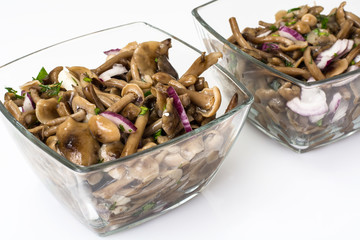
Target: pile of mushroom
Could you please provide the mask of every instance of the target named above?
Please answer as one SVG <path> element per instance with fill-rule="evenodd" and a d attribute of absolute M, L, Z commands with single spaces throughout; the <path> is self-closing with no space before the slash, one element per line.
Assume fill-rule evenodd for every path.
<path fill-rule="evenodd" d="M 184 74 L 180 77 L 169 61 L 168 51 L 171 46 L 171 38 L 160 42 L 154 41 L 140 43 L 132 42 L 121 49 L 116 49 L 106 52 L 107 58 L 105 62 L 94 70 L 79 66 L 67 67 L 56 67 L 48 75 L 43 68 L 37 78 L 20 86 L 21 95 L 9 88 L 9 92 L 5 94 L 5 100 L 4 104 L 10 113 L 32 133 L 44 142 L 51 148 L 72 162 L 80 165 L 87 166 L 101 162 L 109 161 L 135 153 L 155 146 L 201 126 L 214 119 L 221 102 L 221 95 L 217 86 L 209 87 L 207 81 L 200 75 L 217 61 L 223 55 L 217 52 L 206 55 L 203 53 L 189 68 Z"/>
<path fill-rule="evenodd" d="M 316 80 L 321 80 L 341 74 L 349 70 L 359 69 L 360 64 L 359 60 L 360 46 L 360 18 L 351 12 L 343 10 L 346 2 L 342 2 L 338 8 L 334 8 L 328 15 L 321 14 L 324 8 L 321 6 L 316 6 L 310 7 L 306 5 L 288 10 L 281 10 L 276 13 L 274 23 L 267 23 L 259 20 L 259 27 L 255 28 L 245 28 L 241 33 L 236 20 L 233 16 L 229 20 L 233 35 L 228 40 L 250 55 L 284 73 L 292 76 L 301 80 L 308 80 L 311 76 Z M 349 66 L 357 66 L 352 68 Z"/>

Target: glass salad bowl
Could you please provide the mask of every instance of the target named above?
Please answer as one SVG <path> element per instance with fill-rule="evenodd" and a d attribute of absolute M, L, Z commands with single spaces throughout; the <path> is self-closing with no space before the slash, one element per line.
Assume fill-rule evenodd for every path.
<path fill-rule="evenodd" d="M 137 225 L 169 211 L 196 196 L 209 182 L 215 175 L 241 130 L 253 100 L 252 95 L 229 73 L 220 65 L 213 65 L 202 74 L 210 86 L 216 86 L 220 89 L 222 100 L 216 118 L 208 123 L 187 133 L 151 148 L 114 160 L 87 166 L 81 166 L 71 162 L 50 148 L 27 130 L 9 113 L 1 101 L 0 108 L 5 123 L 18 143 L 20 149 L 24 151 L 33 169 L 53 194 L 82 222 L 100 235 L 105 235 Z M 179 74 L 184 73 L 191 64 L 201 55 L 200 51 L 177 38 L 147 23 L 137 22 L 111 28 L 71 39 L 40 50 L 0 67 L 1 88 L 0 93 L 4 96 L 7 87 L 17 88 L 37 74 L 40 68 L 51 69 L 57 66 L 86 66 L 93 68 L 105 62 L 104 50 L 113 49 L 124 46 L 130 42 L 161 41 L 170 37 L 172 46 L 169 51 L 169 60 Z M 238 95 L 237 106 L 225 113 L 227 106 L 234 94 Z"/>
<path fill-rule="evenodd" d="M 196 8 L 192 12 L 201 40 L 209 52 L 220 51 L 225 55 L 219 63 L 245 85 L 254 96 L 254 102 L 248 115 L 249 121 L 256 127 L 275 140 L 297 152 L 305 152 L 330 143 L 348 136 L 357 131 L 360 126 L 360 108 L 359 104 L 360 88 L 360 69 L 348 72 L 319 81 L 303 81 L 282 72 L 251 56 L 243 51 L 228 38 L 233 34 L 230 25 L 230 18 L 235 17 L 240 31 L 248 27 L 252 28 L 259 27 L 259 20 L 271 23 L 275 22 L 274 14 L 281 10 L 286 10 L 307 4 L 305 2 L 277 1 L 275 7 L 273 2 L 261 2 L 261 10 L 257 1 L 247 2 L 246 7 L 239 8 L 234 6 L 234 1 L 212 1 Z M 334 3 L 337 5 L 324 6 L 323 14 L 328 14 L 332 8 L 337 8 L 339 3 Z M 351 12 L 356 13 L 350 4 L 344 7 Z M 310 2 L 308 6 L 314 6 Z M 253 12 L 257 14 L 247 14 Z"/>

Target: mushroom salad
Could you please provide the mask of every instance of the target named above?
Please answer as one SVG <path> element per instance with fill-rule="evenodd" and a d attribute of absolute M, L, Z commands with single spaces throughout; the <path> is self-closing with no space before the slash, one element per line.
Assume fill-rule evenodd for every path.
<path fill-rule="evenodd" d="M 257 66 L 253 68 L 248 59 L 232 53 L 223 55 L 228 59 L 230 71 L 234 73 L 254 95 L 255 100 L 252 106 L 255 115 L 249 114 L 252 120 L 281 139 L 285 139 L 296 147 L 308 144 L 315 146 L 329 140 L 335 135 L 332 131 L 342 131 L 338 135 L 354 131 L 355 122 L 360 114 L 358 105 L 360 92 L 359 83 L 360 79 L 358 71 L 360 64 L 360 18 L 350 11 L 345 11 L 346 2 L 342 2 L 327 14 L 323 13 L 324 7 L 316 5 L 312 7 L 305 5 L 290 9 L 278 11 L 275 15 L 275 22 L 269 22 L 259 21 L 259 26 L 254 28 L 247 27 L 240 31 L 236 17 L 229 17 L 229 23 L 232 34 L 227 40 L 232 44 L 254 58 L 271 67 L 296 79 L 295 81 L 290 78 Z M 340 76 L 332 81 L 322 81 L 335 76 Z M 354 74 L 343 75 L 350 72 Z"/>
<path fill-rule="evenodd" d="M 306 81 L 310 78 L 317 80 L 321 80 L 341 74 L 347 71 L 352 71 L 358 69 L 360 65 L 360 59 L 359 55 L 360 51 L 360 18 L 356 15 L 344 9 L 346 2 L 342 2 L 338 8 L 334 8 L 328 15 L 322 14 L 323 6 L 316 6 L 310 7 L 306 5 L 287 10 L 281 10 L 275 13 L 275 23 L 268 23 L 263 21 L 259 21 L 259 27 L 255 28 L 245 28 L 241 33 L 236 20 L 233 16 L 229 20 L 230 26 L 233 34 L 228 40 L 253 57 L 284 73 L 299 79 Z"/>
<path fill-rule="evenodd" d="M 107 56 L 106 61 L 95 69 L 89 69 L 81 66 L 65 67 L 56 67 L 48 73 L 43 67 L 37 77 L 21 86 L 21 95 L 11 88 L 7 88 L 4 105 L 13 116 L 34 135 L 44 142 L 52 149 L 74 163 L 85 166 L 108 161 L 127 156 L 160 144 L 203 125 L 214 119 L 221 102 L 221 94 L 216 85 L 210 88 L 206 80 L 200 76 L 203 72 L 218 61 L 222 54 L 217 52 L 206 55 L 202 54 L 181 77 L 169 62 L 168 57 L 168 51 L 171 46 L 171 38 L 163 41 L 132 42 L 120 49 L 114 49 L 104 52 Z M 235 106 L 228 106 L 229 110 Z"/>

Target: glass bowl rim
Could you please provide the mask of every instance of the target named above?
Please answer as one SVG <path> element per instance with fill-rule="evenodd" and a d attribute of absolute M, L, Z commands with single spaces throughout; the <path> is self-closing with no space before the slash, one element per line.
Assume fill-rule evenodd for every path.
<path fill-rule="evenodd" d="M 306 82 L 295 78 L 287 74 L 281 72 L 252 57 L 230 42 L 221 35 L 206 22 L 200 14 L 199 10 L 211 4 L 220 0 L 212 0 L 193 9 L 191 12 L 193 16 L 198 22 L 200 24 L 213 35 L 224 44 L 228 46 L 233 50 L 255 64 L 260 66 L 273 73 L 282 77 L 282 78 L 294 83 L 303 87 L 309 87 L 313 86 L 324 85 L 330 82 L 339 83 L 335 80 L 339 80 L 340 83 L 342 78 L 352 76 L 360 73 L 360 68 L 350 72 L 343 73 L 339 75 L 333 77 L 318 81 Z M 230 24 L 229 27 L 230 29 Z"/>
<path fill-rule="evenodd" d="M 119 158 L 108 162 L 99 163 L 89 166 L 84 166 L 78 165 L 68 160 L 47 146 L 47 145 L 37 138 L 16 120 L 6 109 L 2 101 L 0 101 L 0 111 L 4 116 L 18 131 L 34 144 L 57 161 L 73 171 L 80 173 L 87 173 L 111 167 L 121 162 L 127 161 L 131 159 L 140 157 L 152 151 L 154 151 L 180 141 L 184 140 L 210 128 L 220 122 L 234 115 L 234 114 L 247 106 L 251 105 L 254 100 L 253 96 L 242 84 L 237 81 L 235 77 L 225 69 L 216 63 L 213 67 L 217 68 L 220 72 L 230 79 L 232 83 L 238 87 L 248 97 L 242 104 L 238 105 L 230 111 L 220 116 L 208 123 L 192 131 L 177 137 L 166 142 L 140 152 L 135 153 L 128 156 Z M 112 30 L 121 29 L 121 27 L 125 27 L 133 25 L 142 25 L 165 34 L 189 48 L 201 54 L 202 52 L 186 42 L 171 34 L 146 22 L 136 21 L 107 28 L 68 39 L 48 46 L 25 55 L 0 66 L 0 70 L 9 65 L 42 51 L 70 41 Z"/>

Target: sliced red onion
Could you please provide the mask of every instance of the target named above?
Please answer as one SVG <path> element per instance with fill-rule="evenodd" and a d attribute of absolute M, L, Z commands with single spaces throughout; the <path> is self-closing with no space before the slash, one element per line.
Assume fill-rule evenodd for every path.
<path fill-rule="evenodd" d="M 27 92 L 24 97 L 24 103 L 23 101 L 22 111 L 25 112 L 30 111 L 35 109 L 36 105 L 34 101 L 33 101 L 31 96 L 30 93 Z"/>
<path fill-rule="evenodd" d="M 326 96 L 325 92 L 318 88 L 312 87 L 308 88 L 302 87 L 301 92 L 300 98 L 298 97 L 293 98 L 290 102 L 289 100 L 286 105 L 294 112 L 300 115 L 305 116 L 314 116 L 323 114 L 327 113 L 328 109 L 328 106 L 326 100 Z M 308 82 L 311 82 L 313 78 L 309 78 Z"/>
<path fill-rule="evenodd" d="M 177 111 L 181 121 L 184 127 L 186 133 L 192 131 L 192 129 L 190 123 L 190 122 L 187 116 L 184 108 L 181 102 L 179 97 L 176 92 L 174 88 L 170 86 L 167 90 L 169 97 L 173 98 L 173 103 Z"/>
<path fill-rule="evenodd" d="M 279 49 L 279 46 L 277 44 L 271 43 L 264 43 L 261 48 L 262 51 L 266 51 L 277 50 Z"/>
<path fill-rule="evenodd" d="M 332 47 L 322 52 L 316 57 L 315 61 L 319 69 L 323 69 L 327 66 L 333 61 L 340 58 L 341 57 L 345 54 L 351 51 L 352 47 L 353 47 L 354 41 L 350 39 L 338 39 L 332 46 Z"/>
<path fill-rule="evenodd" d="M 100 74 L 99 78 L 103 81 L 107 81 L 107 80 L 111 79 L 111 77 L 118 75 L 120 75 L 127 72 L 127 69 L 121 64 L 114 64 L 112 68 L 106 71 L 101 74 Z"/>
<path fill-rule="evenodd" d="M 116 49 L 112 49 L 105 51 L 104 50 L 104 54 L 109 55 L 116 55 L 118 53 L 120 53 L 118 52 L 122 49 L 117 48 Z"/>
<path fill-rule="evenodd" d="M 330 103 L 329 104 L 329 112 L 331 113 L 335 112 L 338 108 L 340 104 L 342 97 L 340 93 L 335 93 Z"/>
<path fill-rule="evenodd" d="M 133 123 L 129 120 L 121 115 L 113 112 L 107 111 L 98 114 L 108 119 L 117 125 L 120 129 L 124 130 L 124 132 L 128 133 L 132 133 L 136 131 L 137 129 Z"/>
<path fill-rule="evenodd" d="M 295 30 L 285 26 L 281 26 L 278 31 L 280 36 L 287 38 L 293 41 L 297 41 L 297 40 L 301 41 L 305 41 L 305 40 L 302 35 Z"/>

